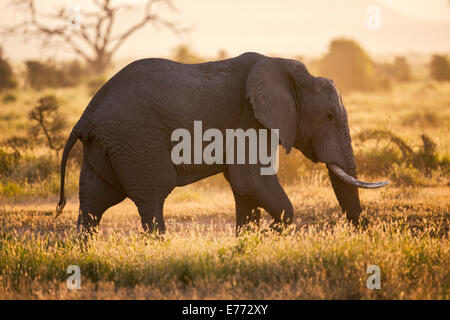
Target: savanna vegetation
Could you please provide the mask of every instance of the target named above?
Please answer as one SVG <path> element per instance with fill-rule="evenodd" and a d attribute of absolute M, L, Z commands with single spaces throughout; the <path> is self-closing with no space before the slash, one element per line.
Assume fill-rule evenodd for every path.
<path fill-rule="evenodd" d="M 449 231 L 450 82 L 437 75 L 432 66 L 443 61 L 430 56 L 429 74 L 420 77 L 414 76 L 415 65 L 409 63 L 407 57 L 393 57 L 391 62 L 377 62 L 354 41 L 338 38 L 331 43 L 328 53 L 320 59 L 305 61 L 314 74 L 332 77 L 343 93 L 343 100 L 348 112 L 359 176 L 363 179 L 388 178 L 392 184 L 380 190 L 361 190 L 360 195 L 367 223 L 359 229 L 352 228 L 344 219 L 329 183 L 324 165 L 312 163 L 295 150 L 288 157 L 281 152 L 279 176 L 294 206 L 296 217 L 294 225 L 283 234 L 273 234 L 267 231 L 269 216 L 265 214 L 260 232 L 252 231 L 234 238 L 234 200 L 222 176 L 215 176 L 187 187 L 177 188 L 169 197 L 164 209 L 168 231 L 164 238 L 143 235 L 137 210 L 129 200 L 108 210 L 104 216 L 98 233 L 88 242 L 79 241 L 75 228 L 78 211 L 77 189 L 82 152 L 79 142 L 72 151 L 67 173 L 66 188 L 69 198 L 64 215 L 54 220 L 54 210 L 59 190 L 59 156 L 70 129 L 77 120 L 92 96 L 112 72 L 90 74 L 82 71 L 83 67 L 75 63 L 58 65 L 46 62 L 27 63 L 23 73 L 16 73 L 3 56 L 2 68 L 11 72 L 0 75 L 0 83 L 4 85 L 0 97 L 0 298 L 139 298 L 158 299 L 199 298 L 299 299 L 303 298 L 398 299 L 449 299 L 450 272 Z M 186 46 L 180 46 L 171 53 L 174 60 L 193 63 L 208 60 Z M 77 265 L 81 268 L 82 286 L 81 290 L 68 290 L 66 285 L 68 265 Z M 381 271 L 381 290 L 369 290 L 366 285 L 368 265 L 378 265 Z M 69 82 L 65 81 L 72 72 L 80 74 Z M 226 58 L 226 51 L 220 51 L 217 58 Z"/>

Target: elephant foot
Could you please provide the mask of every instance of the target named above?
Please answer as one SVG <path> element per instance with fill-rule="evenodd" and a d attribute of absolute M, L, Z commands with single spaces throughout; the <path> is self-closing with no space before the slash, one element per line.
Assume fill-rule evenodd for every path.
<path fill-rule="evenodd" d="M 145 233 L 149 235 L 156 236 L 161 236 L 165 234 L 166 228 L 165 230 L 165 225 L 163 224 L 154 223 L 153 220 L 151 223 L 145 222 L 147 221 L 142 221 L 142 225 Z"/>
<path fill-rule="evenodd" d="M 150 203 L 138 205 L 138 210 L 141 217 L 141 221 L 143 229 L 146 233 L 151 234 L 155 233 L 160 235 L 164 234 L 166 229 L 162 211 L 163 202 L 150 202 Z"/>
<path fill-rule="evenodd" d="M 273 222 L 269 227 L 273 232 L 281 234 L 285 229 L 286 231 L 287 225 L 281 222 Z"/>
<path fill-rule="evenodd" d="M 164 241 L 165 239 L 165 234 L 160 233 L 156 232 L 143 232 L 139 233 L 139 238 L 143 240 L 160 241 Z"/>
<path fill-rule="evenodd" d="M 292 224 L 280 221 L 275 221 L 270 224 L 269 229 L 272 232 L 279 234 L 282 234 L 289 230 Z"/>
<path fill-rule="evenodd" d="M 357 222 L 353 222 L 352 220 L 352 224 L 358 229 L 365 230 L 369 227 L 370 223 L 368 219 L 365 217 L 360 217 Z"/>
<path fill-rule="evenodd" d="M 249 215 L 248 215 L 237 224 L 236 229 L 236 236 L 237 236 L 244 232 L 253 232 L 258 231 L 260 227 L 261 211 L 259 208 L 256 208 L 251 210 Z"/>
<path fill-rule="evenodd" d="M 249 218 L 249 222 L 250 224 L 255 226 L 259 229 L 261 216 L 261 210 L 258 208 L 254 208 L 256 209 L 253 209 Z"/>

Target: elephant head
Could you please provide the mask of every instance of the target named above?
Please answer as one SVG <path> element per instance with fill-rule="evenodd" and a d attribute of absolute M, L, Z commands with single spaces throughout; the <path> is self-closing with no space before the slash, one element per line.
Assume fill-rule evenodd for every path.
<path fill-rule="evenodd" d="M 357 180 L 355 160 L 352 148 L 346 109 L 343 104 L 342 99 L 332 80 L 324 78 L 312 76 L 301 62 L 294 60 L 264 57 L 252 67 L 247 80 L 247 94 L 253 107 L 255 116 L 261 124 L 270 129 L 279 129 L 279 139 L 288 154 L 294 146 L 298 149 L 308 158 L 314 162 L 322 162 L 327 165 L 331 182 L 338 202 L 350 221 L 357 225 L 361 211 L 358 188 L 376 188 L 388 184 L 388 182 L 368 183 Z"/>

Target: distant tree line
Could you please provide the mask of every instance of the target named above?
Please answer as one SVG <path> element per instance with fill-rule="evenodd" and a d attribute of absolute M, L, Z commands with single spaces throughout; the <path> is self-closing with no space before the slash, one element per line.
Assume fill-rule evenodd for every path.
<path fill-rule="evenodd" d="M 412 80 L 410 65 L 405 57 L 399 56 L 394 59 L 393 63 L 376 63 L 363 48 L 356 42 L 350 39 L 340 38 L 331 41 L 328 52 L 322 59 L 315 61 L 316 67 L 320 75 L 328 77 L 334 80 L 342 91 L 367 91 L 377 89 L 388 89 L 393 81 L 402 82 Z M 433 55 L 428 66 L 430 71 L 430 77 L 437 81 L 450 81 L 450 69 L 447 57 L 443 55 Z"/>
<path fill-rule="evenodd" d="M 26 84 L 35 89 L 40 89 L 46 87 L 66 87 L 75 86 L 79 83 L 81 78 L 86 71 L 79 61 L 75 60 L 58 64 L 51 62 L 42 62 L 34 60 L 29 60 L 25 62 L 26 68 Z"/>
<path fill-rule="evenodd" d="M 365 50 L 354 40 L 340 38 L 331 41 L 328 52 L 320 59 L 311 62 L 311 66 L 317 74 L 333 79 L 341 91 L 366 91 L 390 88 L 392 82 L 410 81 L 412 78 L 410 65 L 406 58 L 401 56 L 395 57 L 392 63 L 387 62 L 381 63 L 375 62 Z M 63 62 L 28 60 L 25 64 L 24 85 L 38 90 L 47 87 L 65 87 L 76 86 L 87 76 L 92 75 L 91 69 L 81 62 L 77 60 Z M 437 81 L 450 81 L 450 66 L 447 56 L 434 54 L 428 66 L 431 78 Z M 17 87 L 17 76 L 8 60 L 4 57 L 0 47 L 0 92 Z M 173 49 L 169 58 L 182 63 L 199 63 L 212 59 L 203 57 L 196 53 L 187 45 L 182 44 Z M 92 88 L 93 93 L 105 80 L 104 76 L 97 76 L 85 82 Z M 220 60 L 228 58 L 226 51 L 220 50 L 214 59 Z"/>
<path fill-rule="evenodd" d="M 14 88 L 17 84 L 13 70 L 9 62 L 4 58 L 3 57 L 3 52 L 1 46 L 0 49 L 0 92 L 6 89 Z"/>

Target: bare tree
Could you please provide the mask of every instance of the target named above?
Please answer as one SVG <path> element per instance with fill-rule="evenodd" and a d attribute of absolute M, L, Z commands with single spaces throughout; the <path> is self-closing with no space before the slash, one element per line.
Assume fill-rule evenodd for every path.
<path fill-rule="evenodd" d="M 92 0 L 95 10 L 91 11 L 82 10 L 76 11 L 73 7 L 69 8 L 62 6 L 51 13 L 40 12 L 37 8 L 35 0 L 13 0 L 12 5 L 17 9 L 23 10 L 25 14 L 23 21 L 15 25 L 3 27 L 0 31 L 4 36 L 20 34 L 26 39 L 41 39 L 44 46 L 55 45 L 67 47 L 86 62 L 89 68 L 95 72 L 102 72 L 111 62 L 112 57 L 125 41 L 134 33 L 148 24 L 165 27 L 177 34 L 185 30 L 175 21 L 166 19 L 156 12 L 157 5 L 165 6 L 172 12 L 177 12 L 171 0 L 147 0 L 141 19 L 115 35 L 113 31 L 118 12 L 132 9 L 137 7 L 127 4 L 113 4 L 113 0 Z"/>

